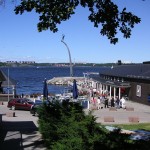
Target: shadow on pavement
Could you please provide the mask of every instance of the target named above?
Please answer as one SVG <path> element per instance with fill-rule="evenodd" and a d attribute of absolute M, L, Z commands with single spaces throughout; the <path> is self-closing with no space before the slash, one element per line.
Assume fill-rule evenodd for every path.
<path fill-rule="evenodd" d="M 0 150 L 11 150 L 9 149 L 18 150 L 22 150 L 29 149 L 27 150 L 33 149 L 37 149 L 35 148 L 41 149 L 43 146 L 43 141 L 42 141 L 40 136 L 38 132 L 37 133 L 38 129 L 34 123 L 35 122 L 29 121 L 18 121 L 12 122 L 6 121 L 8 122 L 3 121 L 5 122 L 2 122 L 2 128 L 0 130 Z"/>

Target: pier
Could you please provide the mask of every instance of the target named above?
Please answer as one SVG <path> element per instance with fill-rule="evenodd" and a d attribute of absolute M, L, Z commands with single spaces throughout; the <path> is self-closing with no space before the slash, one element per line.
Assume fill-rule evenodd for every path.
<path fill-rule="evenodd" d="M 85 91 L 90 92 L 90 86 L 89 86 L 91 82 L 90 79 L 87 83 L 87 78 L 83 77 L 55 77 L 49 80 L 47 80 L 47 84 L 58 85 L 63 85 L 72 86 L 73 84 L 73 80 L 75 79 L 77 83 L 78 90 L 81 91 Z"/>
<path fill-rule="evenodd" d="M 47 84 L 60 85 L 71 85 L 69 84 L 73 83 L 74 78 L 77 82 L 82 82 L 82 84 L 85 80 L 85 78 L 83 77 L 55 77 L 49 80 L 47 80 Z"/>

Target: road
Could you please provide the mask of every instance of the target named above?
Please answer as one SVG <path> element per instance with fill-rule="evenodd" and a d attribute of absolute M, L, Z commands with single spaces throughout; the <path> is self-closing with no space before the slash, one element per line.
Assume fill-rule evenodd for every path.
<path fill-rule="evenodd" d="M 2 128 L 0 136 L 0 149 L 3 150 L 11 150 L 9 149 L 18 150 L 45 150 L 46 148 L 44 146 L 42 138 L 38 130 L 38 125 L 37 120 L 38 122 L 38 117 L 34 116 L 31 115 L 29 111 L 27 111 L 17 110 L 13 111 L 8 108 L 7 107 L 7 102 L 4 102 L 4 105 L 0 105 L 0 114 L 3 114 L 2 117 L 3 122 L 2 123 Z M 9 117 L 4 114 L 8 113 L 13 113 L 11 112 L 15 112 L 15 117 Z"/>

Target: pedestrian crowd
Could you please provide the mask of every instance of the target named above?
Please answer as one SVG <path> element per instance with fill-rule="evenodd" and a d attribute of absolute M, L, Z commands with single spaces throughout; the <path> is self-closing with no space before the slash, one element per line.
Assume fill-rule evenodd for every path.
<path fill-rule="evenodd" d="M 126 107 L 125 102 L 126 104 L 126 101 L 124 97 L 123 96 L 120 100 L 118 96 L 114 97 L 113 96 L 111 97 L 103 96 L 100 96 L 96 97 L 92 97 L 90 103 L 92 103 L 94 107 L 95 106 L 96 106 L 98 110 L 99 109 L 105 108 L 114 107 L 118 109 L 122 108 L 125 109 Z"/>

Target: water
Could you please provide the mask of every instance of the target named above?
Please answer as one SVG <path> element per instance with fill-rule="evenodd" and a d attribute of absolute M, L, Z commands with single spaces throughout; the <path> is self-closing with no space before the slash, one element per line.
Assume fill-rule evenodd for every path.
<path fill-rule="evenodd" d="M 34 67 L 13 67 L 9 68 L 9 77 L 13 79 L 17 82 L 16 89 L 16 91 L 18 95 L 23 94 L 43 93 L 43 82 L 45 78 L 48 80 L 53 78 L 54 77 L 62 77 L 69 76 L 70 74 L 70 68 L 68 67 L 53 67 L 49 66 L 51 67 L 38 67 L 40 68 Z M 83 77 L 83 73 L 90 72 L 99 72 L 104 69 L 106 69 L 106 67 L 74 67 L 73 70 L 74 76 L 79 77 Z M 50 93 L 62 93 L 64 89 L 64 87 L 62 86 L 48 85 L 49 94 Z M 5 72 L 6 76 L 8 73 L 8 68 L 1 68 L 1 70 Z"/>

